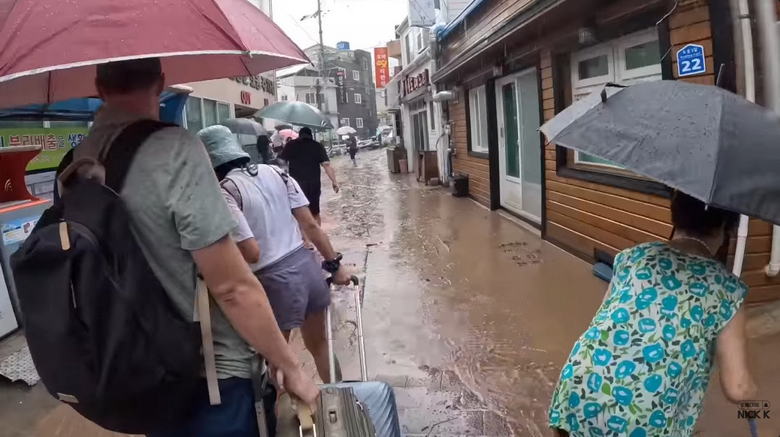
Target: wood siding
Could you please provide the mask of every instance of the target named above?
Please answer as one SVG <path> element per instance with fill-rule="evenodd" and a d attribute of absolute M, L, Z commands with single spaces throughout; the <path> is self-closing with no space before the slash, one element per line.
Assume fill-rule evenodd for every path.
<path fill-rule="evenodd" d="M 556 170 L 556 155 L 554 145 L 548 145 L 545 150 L 546 200 L 547 215 L 546 236 L 585 257 L 592 258 L 595 248 L 613 254 L 634 244 L 648 241 L 669 239 L 672 230 L 669 199 L 635 192 L 609 186 L 558 176 Z M 708 85 L 715 85 L 715 67 L 713 63 L 713 47 L 708 3 L 702 0 L 681 1 L 677 10 L 669 19 L 670 39 L 672 50 L 669 55 L 674 59 L 676 52 L 686 44 L 695 43 L 704 46 L 707 63 L 707 74 L 679 79 L 689 82 Z M 780 278 L 768 278 L 762 270 L 769 261 L 772 229 L 771 224 L 757 220 L 751 220 L 743 278 L 751 288 L 748 300 L 752 302 L 780 299 Z M 542 50 L 540 57 L 540 65 L 542 77 L 542 101 L 545 122 L 554 116 L 554 101 L 555 91 L 552 79 L 552 59 L 549 50 Z M 673 60 L 672 66 L 674 74 L 677 79 L 677 63 Z"/>
<path fill-rule="evenodd" d="M 505 24 L 513 17 L 527 7 L 534 3 L 532 0 L 487 0 L 487 2 L 463 21 L 457 30 L 452 33 L 446 40 L 446 45 L 443 49 L 442 56 L 443 65 L 447 63 L 469 48 L 473 46 Z"/>
<path fill-rule="evenodd" d="M 450 103 L 450 120 L 453 124 L 452 129 L 452 140 L 456 152 L 452 159 L 452 164 L 454 173 L 468 174 L 469 178 L 469 195 L 485 207 L 490 207 L 490 195 L 489 164 L 487 159 L 471 156 L 468 152 L 468 120 L 465 101 L 468 97 L 465 92 L 461 92 L 458 101 Z"/>

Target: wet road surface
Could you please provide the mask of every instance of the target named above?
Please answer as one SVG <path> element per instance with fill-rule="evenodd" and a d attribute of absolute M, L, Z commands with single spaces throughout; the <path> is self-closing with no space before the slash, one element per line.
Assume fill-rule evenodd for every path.
<path fill-rule="evenodd" d="M 384 150 L 360 152 L 356 168 L 344 157 L 333 158 L 343 190 L 337 195 L 324 188 L 323 223 L 337 247 L 363 276 L 363 306 L 369 377 L 388 381 L 396 387 L 403 431 L 409 435 L 436 435 L 547 436 L 546 416 L 552 390 L 569 349 L 593 316 L 607 285 L 591 275 L 590 265 L 548 243 L 504 214 L 488 211 L 470 200 L 453 198 L 444 189 L 424 186 L 415 181 L 413 175 L 389 175 Z M 746 422 L 737 420 L 737 408 L 724 399 L 717 382 L 715 371 L 697 434 L 707 436 L 749 436 Z M 780 409 L 780 337 L 759 339 L 750 345 L 762 399 L 774 400 Z M 351 289 L 335 290 L 338 349 L 347 379 L 359 379 L 355 347 L 355 331 Z M 780 436 L 780 422 L 776 419 L 760 423 L 768 436 Z"/>

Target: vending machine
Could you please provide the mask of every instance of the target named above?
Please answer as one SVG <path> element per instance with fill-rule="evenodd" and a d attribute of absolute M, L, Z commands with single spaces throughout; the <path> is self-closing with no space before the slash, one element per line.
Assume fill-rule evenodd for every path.
<path fill-rule="evenodd" d="M 30 194 L 25 183 L 25 170 L 28 164 L 41 150 L 41 146 L 10 146 L 0 148 L 0 295 L 0 338 L 17 329 L 20 321 L 17 316 L 19 312 L 17 295 L 10 263 L 10 257 L 17 250 L 30 234 L 44 210 L 51 205 L 50 201 L 38 198 Z"/>

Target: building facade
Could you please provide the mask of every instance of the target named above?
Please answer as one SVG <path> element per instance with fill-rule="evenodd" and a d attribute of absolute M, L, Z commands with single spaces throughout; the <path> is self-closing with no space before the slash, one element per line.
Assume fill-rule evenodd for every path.
<path fill-rule="evenodd" d="M 319 72 L 313 67 L 309 65 L 303 65 L 277 71 L 278 97 L 279 101 L 300 101 L 316 106 L 320 105 L 322 111 L 329 119 L 334 126 L 338 126 L 339 118 L 337 98 L 337 87 L 333 78 L 328 78 L 323 83 L 319 78 Z"/>
<path fill-rule="evenodd" d="M 373 77 L 373 67 L 372 56 L 369 52 L 362 50 L 338 49 L 325 46 L 323 49 L 325 68 L 322 74 L 335 82 L 337 94 L 337 111 L 339 115 L 339 121 L 336 127 L 350 126 L 356 129 L 358 138 L 367 138 L 375 135 L 378 124 L 376 102 L 376 92 Z M 304 50 L 318 71 L 320 60 L 320 45 L 315 45 Z"/>
<path fill-rule="evenodd" d="M 461 15 L 437 33 L 440 50 L 433 82 L 457 96 L 445 108 L 452 131 L 454 172 L 469 175 L 470 197 L 491 209 L 504 209 L 540 228 L 544 238 L 588 260 L 610 256 L 637 243 L 667 239 L 671 236 L 670 189 L 658 183 L 638 176 L 611 163 L 551 144 L 546 145 L 537 128 L 576 100 L 609 82 L 627 84 L 668 78 L 714 86 L 718 70 L 722 73 L 718 85 L 738 92 L 739 66 L 735 54 L 735 21 L 728 0 L 683 0 L 676 2 L 653 0 L 622 0 L 609 2 L 594 0 L 537 1 L 479 0 L 472 2 Z M 764 274 L 772 243 L 772 227 L 767 223 L 751 219 L 743 279 L 752 287 L 748 299 L 756 301 L 780 298 L 780 281 Z M 700 74 L 679 78 L 675 53 L 691 42 L 704 47 L 707 70 Z"/>

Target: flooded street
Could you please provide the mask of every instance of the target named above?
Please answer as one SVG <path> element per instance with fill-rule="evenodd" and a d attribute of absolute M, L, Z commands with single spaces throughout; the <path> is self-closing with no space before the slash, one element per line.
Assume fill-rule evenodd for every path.
<path fill-rule="evenodd" d="M 533 231 L 500 213 L 490 212 L 470 200 L 453 198 L 447 191 L 418 184 L 411 175 L 390 175 L 386 168 L 385 150 L 360 152 L 356 168 L 344 157 L 333 158 L 343 190 L 337 195 L 327 188 L 323 222 L 338 248 L 363 276 L 363 309 L 369 377 L 389 381 L 396 389 L 403 431 L 409 435 L 436 435 L 547 436 L 546 418 L 549 400 L 561 366 L 574 341 L 592 317 L 607 285 L 590 274 L 590 265 L 540 239 Z M 748 436 L 746 422 L 737 420 L 737 408 L 722 398 L 715 371 L 697 436 Z M 356 359 L 353 290 L 336 290 L 339 353 L 347 380 L 360 378 Z M 773 369 L 779 338 L 757 340 L 751 349 L 763 399 L 777 399 L 780 381 Z M 777 419 L 760 424 L 776 436 Z"/>

